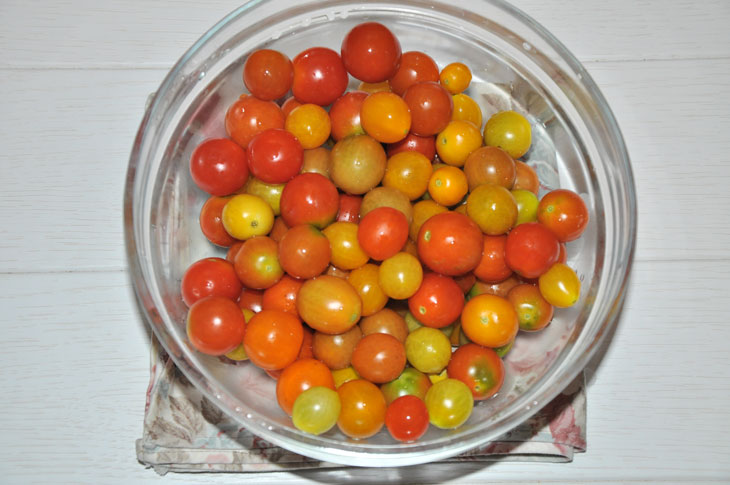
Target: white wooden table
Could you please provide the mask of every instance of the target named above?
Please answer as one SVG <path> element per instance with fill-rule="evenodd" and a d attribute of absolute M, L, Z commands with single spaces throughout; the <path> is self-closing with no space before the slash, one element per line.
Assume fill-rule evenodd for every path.
<path fill-rule="evenodd" d="M 140 436 L 148 371 L 148 333 L 134 303 L 123 247 L 122 196 L 128 155 L 148 94 L 156 89 L 169 66 L 210 26 L 238 5 L 238 0 L 178 1 L 0 0 L 0 337 L 0 483 L 279 483 L 379 479 L 404 479 L 414 472 L 395 469 L 248 475 L 157 475 L 135 461 L 134 440 Z M 730 317 L 726 306 L 730 300 L 730 154 L 730 2 L 726 0 L 514 0 L 517 5 L 547 27 L 577 55 L 597 81 L 616 114 L 632 156 L 639 197 L 639 235 L 635 265 L 624 310 L 608 350 L 591 364 L 588 398 L 588 451 L 569 464 L 450 465 L 450 483 L 545 480 L 558 482 L 730 480 Z"/>

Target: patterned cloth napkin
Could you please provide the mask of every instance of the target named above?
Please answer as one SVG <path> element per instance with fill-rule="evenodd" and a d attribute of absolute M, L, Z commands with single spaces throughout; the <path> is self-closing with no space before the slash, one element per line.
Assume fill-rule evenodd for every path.
<path fill-rule="evenodd" d="M 184 377 L 154 338 L 151 353 L 151 377 L 146 397 L 143 436 L 136 443 L 137 458 L 141 463 L 161 474 L 169 472 L 253 472 L 299 470 L 304 469 L 342 467 L 336 464 L 319 461 L 279 448 L 252 434 L 212 404 Z M 571 461 L 574 453 L 586 451 L 586 397 L 582 373 L 566 390 L 533 417 L 499 439 L 445 461 L 493 461 L 498 460 L 564 462 Z"/>

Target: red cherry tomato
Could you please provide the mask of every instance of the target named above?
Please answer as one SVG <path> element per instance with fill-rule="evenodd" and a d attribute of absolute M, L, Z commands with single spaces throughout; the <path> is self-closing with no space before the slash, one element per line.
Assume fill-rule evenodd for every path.
<path fill-rule="evenodd" d="M 408 221 L 402 212 L 391 207 L 383 206 L 370 211 L 361 219 L 358 229 L 358 241 L 362 249 L 370 258 L 381 261 L 397 254 L 403 247 L 408 239 L 409 229 Z"/>
<path fill-rule="evenodd" d="M 200 352 L 211 355 L 222 355 L 234 349 L 241 344 L 244 336 L 246 325 L 244 316 L 241 310 L 235 302 L 227 298 L 216 296 L 209 296 L 195 302 L 191 307 L 187 315 L 186 328 L 189 341 Z"/>
<path fill-rule="evenodd" d="M 258 134 L 250 141 L 247 150 L 249 168 L 254 176 L 265 183 L 274 184 L 283 184 L 299 173 L 303 162 L 303 148 L 295 136 L 286 130 L 280 129 L 269 129 Z"/>
<path fill-rule="evenodd" d="M 285 223 L 290 227 L 301 224 L 311 224 L 318 228 L 322 229 L 333 222 L 339 209 L 339 194 L 337 189 L 331 181 L 319 173 L 304 173 L 296 176 L 285 185 L 280 201 L 281 215 Z"/>
<path fill-rule="evenodd" d="M 385 422 L 386 427 L 393 438 L 402 442 L 408 442 L 415 441 L 424 435 L 428 428 L 429 424 L 429 418 L 428 411 L 425 404 L 422 399 L 412 395 L 404 395 L 394 400 L 386 409 Z"/>
<path fill-rule="evenodd" d="M 362 202 L 362 198 L 361 196 L 346 194 L 342 193 L 339 197 L 339 209 L 336 218 L 337 221 L 359 223 L 360 219 L 359 213 Z"/>
<path fill-rule="evenodd" d="M 488 283 L 496 283 L 504 280 L 510 276 L 513 272 L 511 268 L 507 265 L 505 257 L 505 248 L 507 239 L 506 235 L 491 236 L 485 235 L 484 239 L 483 254 L 479 264 L 474 270 L 474 275 L 481 280 Z"/>
<path fill-rule="evenodd" d="M 319 229 L 309 224 L 302 224 L 290 228 L 284 235 L 279 243 L 279 260 L 284 270 L 290 275 L 296 278 L 305 279 L 312 278 L 322 273 L 330 263 L 331 251 L 329 240 Z"/>
<path fill-rule="evenodd" d="M 452 278 L 435 273 L 426 273 L 423 278 L 421 285 L 415 294 L 407 300 L 411 314 L 423 325 L 435 328 L 441 328 L 449 325 L 458 319 L 464 306 L 464 292 Z"/>
<path fill-rule="evenodd" d="M 238 298 L 238 306 L 242 309 L 248 309 L 256 313 L 260 312 L 262 310 L 263 300 L 263 291 L 249 288 L 243 288 Z"/>
<path fill-rule="evenodd" d="M 293 79 L 293 70 L 291 61 L 287 56 L 277 51 L 268 49 L 261 49 L 252 53 L 244 63 L 243 74 L 244 83 L 252 95 L 262 100 L 275 100 L 284 96 L 290 90 Z"/>
<path fill-rule="evenodd" d="M 440 75 L 438 67 L 434 60 L 425 53 L 417 51 L 410 51 L 402 54 L 398 69 L 394 75 L 390 80 L 390 85 L 393 92 L 399 95 L 403 95 L 410 86 L 419 82 L 430 81 L 438 83 L 440 80 Z"/>
<path fill-rule="evenodd" d="M 241 147 L 246 148 L 255 135 L 269 129 L 284 129 L 285 118 L 281 108 L 275 103 L 271 101 L 263 101 L 253 96 L 245 96 L 234 102 L 229 108 L 226 114 L 225 121 L 226 132 Z"/>
<path fill-rule="evenodd" d="M 503 384 L 505 372 L 503 362 L 494 350 L 472 343 L 461 346 L 453 353 L 447 369 L 448 376 L 462 381 L 469 387 L 475 400 L 484 400 L 496 394 Z"/>
<path fill-rule="evenodd" d="M 453 101 L 451 95 L 438 82 L 428 82 L 420 82 L 412 85 L 404 92 L 403 97 L 411 112 L 411 132 L 420 136 L 430 136 L 438 134 L 448 125 L 451 120 L 453 108 Z"/>
<path fill-rule="evenodd" d="M 311 103 L 326 106 L 332 103 L 345 92 L 348 82 L 348 74 L 339 55 L 333 50 L 322 47 L 313 47 L 302 52 L 295 57 L 293 61 L 294 76 L 293 80 L 292 91 L 297 100 L 303 103 Z"/>
<path fill-rule="evenodd" d="M 387 154 L 388 158 L 403 151 L 416 151 L 424 155 L 427 159 L 432 161 L 435 157 L 436 152 L 434 136 L 420 136 L 410 133 L 402 140 L 392 144 L 387 144 Z"/>
<path fill-rule="evenodd" d="M 445 212 L 434 215 L 421 226 L 417 241 L 418 255 L 422 262 L 432 270 L 438 273 L 450 276 L 459 276 L 475 269 L 481 259 L 483 248 L 483 235 L 476 223 L 466 216 L 456 212 Z"/>
<path fill-rule="evenodd" d="M 278 282 L 264 291 L 261 304 L 261 309 L 270 310 L 279 310 L 288 312 L 298 317 L 299 316 L 296 307 L 296 302 L 299 290 L 302 286 L 303 282 L 288 275 L 284 275 Z"/>
<path fill-rule="evenodd" d="M 190 172 L 193 180 L 198 187 L 211 195 L 220 196 L 230 195 L 240 189 L 246 183 L 249 173 L 247 162 L 246 152 L 232 140 L 225 138 L 208 139 L 198 145 L 192 154 L 190 162 Z"/>
<path fill-rule="evenodd" d="M 519 224 L 509 232 L 505 246 L 505 261 L 510 268 L 524 278 L 531 279 L 538 277 L 549 269 L 558 259 L 560 252 L 560 244 L 555 235 L 545 226 L 536 222 Z"/>
<path fill-rule="evenodd" d="M 368 95 L 367 93 L 360 91 L 355 91 L 346 93 L 337 99 L 330 108 L 329 113 L 331 124 L 331 135 L 334 140 L 338 141 L 348 136 L 366 134 L 360 122 L 360 110 L 363 102 Z"/>
<path fill-rule="evenodd" d="M 242 285 L 237 276 L 233 264 L 221 258 L 212 257 L 200 260 L 192 264 L 186 271 L 182 279 L 181 290 L 183 301 L 189 306 L 201 299 L 208 296 L 219 296 L 235 301 L 241 293 Z"/>
<path fill-rule="evenodd" d="M 231 247 L 237 240 L 228 234 L 223 225 L 222 220 L 222 212 L 223 208 L 230 198 L 211 196 L 204 204 L 201 209 L 199 220 L 201 231 L 210 242 L 218 246 L 225 247 Z"/>
<path fill-rule="evenodd" d="M 345 37 L 341 46 L 342 60 L 348 72 L 357 79 L 369 83 L 378 83 L 390 79 L 395 73 L 399 65 L 401 54 L 400 43 L 390 30 L 382 24 L 374 22 L 367 22 L 356 25 Z"/>
<path fill-rule="evenodd" d="M 243 339 L 244 348 L 250 360 L 259 367 L 265 370 L 278 370 L 284 368 L 296 360 L 303 341 L 303 330 L 301 322 L 297 317 L 287 312 L 274 310 L 264 310 L 254 315 L 248 322 Z"/>
<path fill-rule="evenodd" d="M 537 213 L 537 220 L 553 232 L 560 242 L 568 242 L 577 239 L 584 231 L 589 221 L 589 215 L 587 207 L 582 198 L 575 192 L 564 189 L 556 189 L 544 195 L 538 204 Z"/>

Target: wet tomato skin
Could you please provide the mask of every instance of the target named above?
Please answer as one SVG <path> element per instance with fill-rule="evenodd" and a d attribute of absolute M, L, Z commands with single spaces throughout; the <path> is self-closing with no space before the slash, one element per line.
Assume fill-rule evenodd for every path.
<path fill-rule="evenodd" d="M 200 352 L 211 355 L 222 355 L 233 350 L 240 344 L 244 336 L 246 325 L 243 313 L 233 300 L 218 296 L 209 296 L 195 302 L 191 307 L 188 313 L 186 323 L 186 329 L 189 341 Z"/>

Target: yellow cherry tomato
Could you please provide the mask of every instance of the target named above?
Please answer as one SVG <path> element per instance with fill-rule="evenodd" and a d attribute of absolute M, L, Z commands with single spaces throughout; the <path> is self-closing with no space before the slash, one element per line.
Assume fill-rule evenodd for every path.
<path fill-rule="evenodd" d="M 269 233 L 273 225 L 274 219 L 274 212 L 270 205 L 260 197 L 249 194 L 239 194 L 232 197 L 225 205 L 222 212 L 222 220 L 225 230 L 233 237 L 240 240 L 245 240 L 255 236 L 265 235 Z"/>
<path fill-rule="evenodd" d="M 510 191 L 500 185 L 490 184 L 485 184 L 477 187 L 472 191 L 467 200 L 467 214 L 480 228 L 485 234 L 493 236 L 505 234 L 515 225 L 518 215 L 518 209 L 516 201 Z"/>
<path fill-rule="evenodd" d="M 379 267 L 374 264 L 366 264 L 356 269 L 355 269 L 348 275 L 347 280 L 356 290 L 362 301 L 362 316 L 369 316 L 379 311 L 384 308 L 388 301 L 388 297 L 379 285 Z"/>
<path fill-rule="evenodd" d="M 302 104 L 291 111 L 286 118 L 285 123 L 285 129 L 297 137 L 303 149 L 311 149 L 319 147 L 326 142 L 330 135 L 331 127 L 331 122 L 328 113 L 320 106 L 313 104 Z"/>
<path fill-rule="evenodd" d="M 456 167 L 450 166 L 444 166 L 434 171 L 428 183 L 428 192 L 434 201 L 444 206 L 451 206 L 460 202 L 468 191 L 468 184 L 466 176 L 462 170 Z"/>
<path fill-rule="evenodd" d="M 563 263 L 555 263 L 550 269 L 539 277 L 538 284 L 542 296 L 553 306 L 563 308 L 569 307 L 575 304 L 578 300 L 580 296 L 581 283 L 579 278 L 573 269 Z"/>
<path fill-rule="evenodd" d="M 517 204 L 518 212 L 518 217 L 515 226 L 526 222 L 533 222 L 537 221 L 537 212 L 539 201 L 536 195 L 531 191 L 523 189 L 516 189 L 511 191 L 512 194 Z"/>
<path fill-rule="evenodd" d="M 459 167 L 463 166 L 469 154 L 481 146 L 482 142 L 482 136 L 477 126 L 470 122 L 458 120 L 456 121 L 451 121 L 444 130 L 437 135 L 436 144 L 436 150 L 441 160 L 446 164 Z"/>
<path fill-rule="evenodd" d="M 342 221 L 331 224 L 322 231 L 330 242 L 331 250 L 331 263 L 338 268 L 344 270 L 352 270 L 360 267 L 367 263 L 369 258 L 360 246 L 357 235 L 358 231 L 358 225 L 352 222 L 345 222 Z"/>
<path fill-rule="evenodd" d="M 373 83 L 361 82 L 358 87 L 358 91 L 362 91 L 370 94 L 378 92 L 391 92 L 392 90 L 389 82 L 390 81 L 386 80 L 378 83 Z"/>
<path fill-rule="evenodd" d="M 361 124 L 366 133 L 376 140 L 382 143 L 395 143 L 405 138 L 411 127 L 411 116 L 409 108 L 403 98 L 393 93 L 381 91 L 371 94 L 363 101 L 360 114 Z"/>
<path fill-rule="evenodd" d="M 432 164 L 425 156 L 418 152 L 414 151 L 404 151 L 396 154 L 389 158 L 387 162 L 385 174 L 382 183 L 384 187 L 391 187 L 399 190 L 409 197 L 410 200 L 414 200 L 420 197 L 426 192 L 432 171 Z"/>
<path fill-rule="evenodd" d="M 423 270 L 421 264 L 418 259 L 409 253 L 400 252 L 395 255 L 383 261 L 379 269 L 379 281 L 381 289 L 390 297 L 396 299 L 406 299 L 415 294 L 421 284 L 423 276 Z"/>
<path fill-rule="evenodd" d="M 458 62 L 454 62 L 444 67 L 440 73 L 440 84 L 451 94 L 457 94 L 462 92 L 467 89 L 471 81 L 472 76 L 470 69 L 465 64 Z"/>
<path fill-rule="evenodd" d="M 417 240 L 418 234 L 423 223 L 431 217 L 439 213 L 448 212 L 447 208 L 439 204 L 433 200 L 422 200 L 413 205 L 413 219 L 409 228 L 409 236 L 411 240 Z"/>
<path fill-rule="evenodd" d="M 490 117 L 485 126 L 484 133 L 484 141 L 486 145 L 499 147 L 503 149 L 513 158 L 518 158 L 523 156 L 528 150 L 531 144 L 531 126 L 529 122 L 525 117 L 518 113 L 512 110 L 499 112 Z"/>
<path fill-rule="evenodd" d="M 456 120 L 469 121 L 475 124 L 479 128 L 481 128 L 482 122 L 482 113 L 480 107 L 472 98 L 465 94 L 461 93 L 462 94 L 456 94 L 452 96 L 453 103 L 452 120 Z"/>
<path fill-rule="evenodd" d="M 361 378 L 351 365 L 342 369 L 337 369 L 331 371 L 335 386 L 335 388 L 339 388 L 343 383 L 354 380 Z"/>

